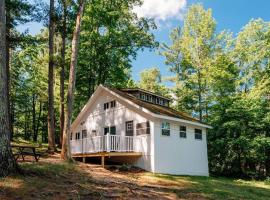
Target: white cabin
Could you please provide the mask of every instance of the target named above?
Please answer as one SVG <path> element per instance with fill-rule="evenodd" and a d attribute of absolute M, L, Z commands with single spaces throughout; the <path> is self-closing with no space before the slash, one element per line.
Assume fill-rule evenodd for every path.
<path fill-rule="evenodd" d="M 141 89 L 113 89 L 100 85 L 89 100 L 72 124 L 71 129 L 72 132 L 70 140 L 71 150 L 73 157 L 101 157 L 103 166 L 105 158 L 122 162 L 123 163 L 131 163 L 136 166 L 151 172 L 158 173 L 185 175 L 192 175 L 209 176 L 208 166 L 207 145 L 207 139 L 206 130 L 211 127 L 198 121 L 184 113 L 176 111 L 169 107 L 170 99 L 163 97 Z"/>

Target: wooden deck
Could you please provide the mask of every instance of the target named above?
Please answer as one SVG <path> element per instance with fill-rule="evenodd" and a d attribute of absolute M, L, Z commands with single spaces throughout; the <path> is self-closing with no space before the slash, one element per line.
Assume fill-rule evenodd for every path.
<path fill-rule="evenodd" d="M 105 165 L 105 157 L 124 157 L 122 156 L 131 157 L 138 157 L 142 156 L 142 153 L 140 152 L 97 152 L 95 153 L 80 153 L 72 154 L 72 157 L 75 158 L 83 158 L 83 162 L 85 162 L 85 158 L 90 157 L 101 157 L 101 164 L 103 168 Z"/>

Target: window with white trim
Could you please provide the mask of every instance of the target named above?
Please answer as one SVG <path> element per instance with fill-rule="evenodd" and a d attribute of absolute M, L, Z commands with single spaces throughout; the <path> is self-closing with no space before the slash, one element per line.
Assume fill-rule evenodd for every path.
<path fill-rule="evenodd" d="M 80 138 L 80 132 L 77 132 L 75 135 L 75 140 L 79 140 Z"/>
<path fill-rule="evenodd" d="M 195 139 L 198 140 L 202 140 L 202 130 L 200 129 L 195 129 Z"/>
<path fill-rule="evenodd" d="M 110 109 L 109 108 L 109 103 L 104 103 L 104 110 Z"/>
<path fill-rule="evenodd" d="M 170 136 L 170 123 L 168 122 L 162 122 L 161 129 L 162 136 L 163 135 Z"/>
<path fill-rule="evenodd" d="M 70 140 L 72 140 L 73 133 L 71 131 L 70 136 Z"/>
<path fill-rule="evenodd" d="M 116 101 L 115 100 L 110 102 L 111 106 L 111 108 L 117 107 L 116 106 Z"/>
<path fill-rule="evenodd" d="M 150 123 L 148 120 L 147 122 L 143 122 L 139 123 L 136 124 L 136 135 L 141 135 L 150 134 Z"/>
<path fill-rule="evenodd" d="M 82 139 L 87 138 L 87 130 L 82 130 Z"/>
<path fill-rule="evenodd" d="M 142 100 L 146 100 L 144 99 L 146 98 L 144 93 L 140 93 L 140 97 Z"/>
<path fill-rule="evenodd" d="M 186 126 L 180 126 L 179 129 L 180 133 L 179 134 L 180 138 L 186 138 L 187 137 L 186 130 Z"/>

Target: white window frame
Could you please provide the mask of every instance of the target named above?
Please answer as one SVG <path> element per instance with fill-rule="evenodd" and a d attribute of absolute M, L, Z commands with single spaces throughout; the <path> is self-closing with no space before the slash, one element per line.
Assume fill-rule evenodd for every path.
<path fill-rule="evenodd" d="M 144 93 L 141 93 L 141 99 L 144 100 L 146 99 L 144 98 L 146 98 Z"/>
<path fill-rule="evenodd" d="M 80 134 L 81 136 L 80 132 L 76 132 L 75 135 L 75 140 L 80 140 Z"/>
<path fill-rule="evenodd" d="M 161 135 L 166 136 L 170 136 L 170 131 L 171 127 L 170 129 L 170 123 L 167 121 L 163 121 L 161 124 Z M 168 134 L 164 134 L 163 130 L 166 131 L 168 131 Z"/>
<path fill-rule="evenodd" d="M 203 138 L 202 129 L 199 129 L 195 128 L 194 131 L 194 139 L 199 141 L 203 140 Z M 199 134 L 200 134 L 201 138 L 196 138 L 196 135 Z M 196 134 L 196 130 L 200 130 L 200 133 L 197 133 Z"/>
<path fill-rule="evenodd" d="M 110 102 L 110 106 L 111 108 L 115 108 L 116 106 L 116 101 L 114 100 Z"/>
<path fill-rule="evenodd" d="M 104 104 L 104 110 L 108 110 L 110 106 L 110 104 L 111 103 L 107 102 L 105 103 Z"/>
<path fill-rule="evenodd" d="M 179 137 L 182 139 L 186 139 L 187 137 L 187 127 L 183 125 L 180 125 L 179 128 Z M 184 132 L 185 136 L 186 137 L 182 137 L 181 134 L 183 134 Z M 181 130 L 181 128 L 182 128 L 185 127 L 185 130 Z"/>
<path fill-rule="evenodd" d="M 87 138 L 88 133 L 86 129 L 85 129 L 81 131 L 82 133 L 82 139 Z"/>

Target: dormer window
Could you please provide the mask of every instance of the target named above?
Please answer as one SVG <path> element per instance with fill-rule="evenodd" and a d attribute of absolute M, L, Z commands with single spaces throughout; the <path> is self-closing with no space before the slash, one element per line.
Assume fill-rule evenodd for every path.
<path fill-rule="evenodd" d="M 141 95 L 142 100 L 145 100 L 145 94 L 143 92 Z"/>
<path fill-rule="evenodd" d="M 149 91 L 149 92 L 142 89 L 122 89 L 123 92 L 127 93 L 132 96 L 140 100 L 154 104 L 158 105 L 163 106 L 169 107 L 169 102 L 171 100 L 166 97 L 161 96 L 158 94 L 153 93 Z"/>
<path fill-rule="evenodd" d="M 146 94 L 146 101 L 151 102 L 152 102 L 152 95 Z"/>
<path fill-rule="evenodd" d="M 146 101 L 149 101 L 149 95 L 146 94 Z"/>

